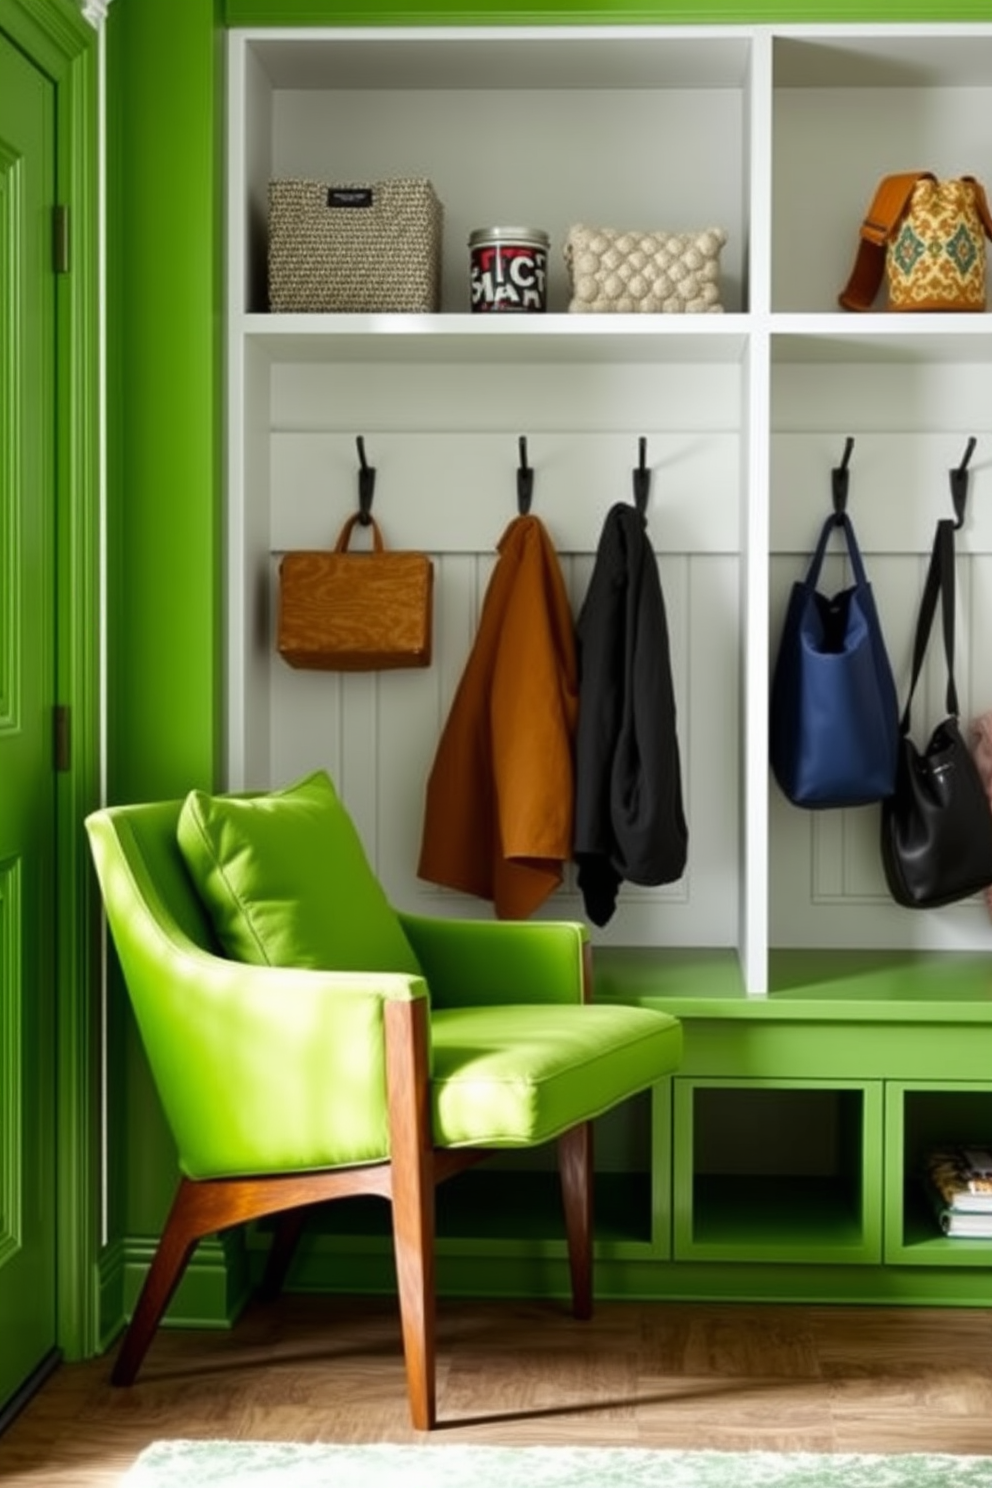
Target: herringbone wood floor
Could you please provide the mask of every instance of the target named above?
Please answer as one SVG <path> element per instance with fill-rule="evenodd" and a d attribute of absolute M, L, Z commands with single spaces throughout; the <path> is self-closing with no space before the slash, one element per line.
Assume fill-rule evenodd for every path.
<path fill-rule="evenodd" d="M 592 1322 L 576 1323 L 558 1303 L 481 1303 L 444 1301 L 439 1308 L 438 1440 L 496 1444 L 619 1444 L 662 1447 L 831 1451 L 937 1451 L 992 1455 L 992 1312 L 955 1309 L 600 1303 Z M 249 1310 L 230 1333 L 159 1331 L 136 1386 L 120 1391 L 107 1385 L 109 1358 L 63 1366 L 0 1440 L 0 1482 L 33 1488 L 110 1488 L 146 1444 L 165 1437 L 229 1437 L 307 1441 L 419 1440 L 408 1425 L 397 1313 L 391 1301 L 290 1296 Z"/>

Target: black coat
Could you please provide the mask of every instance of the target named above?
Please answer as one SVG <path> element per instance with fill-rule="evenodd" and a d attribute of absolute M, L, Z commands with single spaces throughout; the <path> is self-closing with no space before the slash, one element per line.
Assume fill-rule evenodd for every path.
<path fill-rule="evenodd" d="M 586 912 L 593 924 L 605 925 L 614 913 L 618 888 L 623 880 L 645 886 L 677 881 L 685 869 L 688 839 L 682 796 L 680 763 L 667 622 L 658 569 L 643 517 L 635 506 L 616 504 L 606 516 L 588 591 L 578 617 L 579 709 L 576 749 L 575 859 Z"/>

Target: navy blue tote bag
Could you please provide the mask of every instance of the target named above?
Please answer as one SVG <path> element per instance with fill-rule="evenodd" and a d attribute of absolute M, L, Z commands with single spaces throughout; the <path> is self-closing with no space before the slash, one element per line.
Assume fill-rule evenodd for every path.
<path fill-rule="evenodd" d="M 841 511 L 827 518 L 804 580 L 793 585 L 785 617 L 771 687 L 770 758 L 776 780 L 791 803 L 810 809 L 856 806 L 884 800 L 894 790 L 899 740 L 899 715 L 895 685 L 874 600 L 850 518 Z M 846 540 L 854 585 L 828 597 L 816 589 L 831 533 L 838 529 Z"/>

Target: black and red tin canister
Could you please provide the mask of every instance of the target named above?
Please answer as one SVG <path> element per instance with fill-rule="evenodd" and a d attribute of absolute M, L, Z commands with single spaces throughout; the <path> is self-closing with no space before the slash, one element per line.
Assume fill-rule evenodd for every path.
<path fill-rule="evenodd" d="M 492 227 L 473 230 L 469 237 L 471 289 L 471 310 L 477 313 L 541 313 L 547 309 L 547 266 L 549 242 L 548 234 L 542 230 L 525 227 Z"/>

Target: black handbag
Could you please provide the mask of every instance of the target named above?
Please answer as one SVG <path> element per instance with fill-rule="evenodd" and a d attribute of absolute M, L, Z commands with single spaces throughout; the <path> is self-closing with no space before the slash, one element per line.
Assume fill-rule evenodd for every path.
<path fill-rule="evenodd" d="M 890 893 L 899 904 L 912 908 L 939 907 L 968 897 L 992 885 L 992 815 L 978 768 L 959 727 L 957 694 L 953 673 L 955 589 L 955 523 L 949 519 L 938 522 L 916 628 L 909 693 L 900 723 L 900 736 L 895 792 L 881 804 L 881 856 Z M 936 726 L 922 754 L 910 738 L 910 707 L 931 632 L 938 595 L 941 599 L 942 629 L 947 670 L 946 717 Z"/>
<path fill-rule="evenodd" d="M 855 806 L 880 801 L 894 789 L 899 735 L 898 698 L 874 600 L 850 518 L 843 511 L 826 519 L 804 580 L 793 583 L 782 631 L 771 687 L 770 730 L 770 762 L 777 782 L 792 804 L 811 809 Z M 845 538 L 854 578 L 854 584 L 830 597 L 816 588 L 830 535 L 837 528 Z"/>

